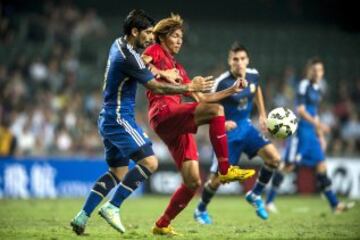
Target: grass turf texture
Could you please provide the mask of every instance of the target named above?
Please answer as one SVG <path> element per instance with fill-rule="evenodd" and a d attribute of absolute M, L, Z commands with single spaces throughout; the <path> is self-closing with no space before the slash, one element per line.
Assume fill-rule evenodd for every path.
<path fill-rule="evenodd" d="M 184 237 L 175 237 L 179 239 L 209 240 L 214 239 L 329 239 L 360 239 L 360 202 L 351 211 L 338 216 L 331 213 L 326 201 L 317 196 L 305 197 L 279 197 L 277 204 L 281 214 L 271 215 L 269 221 L 262 221 L 256 216 L 253 208 L 240 197 L 221 197 L 217 196 L 208 209 L 214 218 L 214 224 L 210 226 L 202 226 L 194 222 L 192 217 L 193 211 L 198 199 L 193 200 L 183 213 L 173 222 L 173 226 L 180 232 L 184 234 Z M 87 236 L 78 237 L 72 232 L 69 223 L 71 219 L 82 206 L 83 199 L 32 200 L 0 200 L 0 239 L 24 239 L 28 240 L 35 239 L 53 240 L 76 239 L 90 240 L 95 239 L 167 239 L 166 237 L 152 236 L 150 230 L 155 220 L 161 213 L 167 204 L 170 197 L 148 196 L 141 198 L 128 200 L 122 207 L 122 220 L 128 231 L 122 235 L 114 230 L 103 220 L 98 215 L 96 210 L 91 218 L 86 230 Z"/>

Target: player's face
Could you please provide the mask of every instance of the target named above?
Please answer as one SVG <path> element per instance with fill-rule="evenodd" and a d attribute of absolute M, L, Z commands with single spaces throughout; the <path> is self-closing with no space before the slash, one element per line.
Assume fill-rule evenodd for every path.
<path fill-rule="evenodd" d="M 312 81 L 319 82 L 322 78 L 323 80 L 324 72 L 324 67 L 322 63 L 319 63 L 312 65 L 309 70 L 310 72 L 309 71 L 310 76 L 309 76 Z"/>
<path fill-rule="evenodd" d="M 249 59 L 246 52 L 244 51 L 232 52 L 232 50 L 229 54 L 228 63 L 230 67 L 231 72 L 236 75 L 239 76 L 245 71 L 249 63 Z"/>
<path fill-rule="evenodd" d="M 147 47 L 153 43 L 154 41 L 153 31 L 153 27 L 150 27 L 144 30 L 139 32 L 138 36 L 136 38 L 136 46 L 137 48 L 141 48 L 143 49 Z"/>
<path fill-rule="evenodd" d="M 183 33 L 181 29 L 178 29 L 176 30 L 165 38 L 163 42 L 166 46 L 168 50 L 169 50 L 171 54 L 176 54 L 180 51 L 183 41 Z"/>

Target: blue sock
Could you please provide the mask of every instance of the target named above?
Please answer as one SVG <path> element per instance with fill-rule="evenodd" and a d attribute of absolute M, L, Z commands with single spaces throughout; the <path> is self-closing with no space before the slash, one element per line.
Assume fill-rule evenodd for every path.
<path fill-rule="evenodd" d="M 84 204 L 83 209 L 88 217 L 89 216 L 90 216 L 94 210 L 100 203 L 105 196 L 119 183 L 119 181 L 116 176 L 112 173 L 111 172 L 107 172 L 98 179 L 94 185 Z"/>
<path fill-rule="evenodd" d="M 120 207 L 124 200 L 129 197 L 132 192 L 146 179 L 150 177 L 151 173 L 147 168 L 139 164 L 138 164 L 131 170 L 126 174 L 122 182 L 117 189 L 113 197 L 110 202 L 112 204 L 115 206 Z"/>
<path fill-rule="evenodd" d="M 207 206 L 210 202 L 212 198 L 216 193 L 217 189 L 213 190 L 210 186 L 208 181 L 205 185 L 202 193 L 201 200 L 198 205 L 198 210 L 202 212 L 206 211 L 207 207 Z"/>
<path fill-rule="evenodd" d="M 259 176 L 255 185 L 252 190 L 252 194 L 253 193 L 256 195 L 261 195 L 265 187 L 270 180 L 273 174 L 273 169 L 270 168 L 265 165 L 261 168 Z"/>
<path fill-rule="evenodd" d="M 282 182 L 284 177 L 282 173 L 278 171 L 277 171 L 273 174 L 271 187 L 268 193 L 267 194 L 266 204 L 273 202 L 277 195 L 277 192 Z"/>
<path fill-rule="evenodd" d="M 317 174 L 317 178 L 318 184 L 320 188 L 324 194 L 328 201 L 331 207 L 334 208 L 339 204 L 338 200 L 335 194 L 331 189 L 331 185 L 332 185 L 331 181 L 327 176 L 326 172 L 322 172 L 324 173 L 319 173 Z"/>
<path fill-rule="evenodd" d="M 323 192 L 329 203 L 331 207 L 332 208 L 338 207 L 337 206 L 339 202 L 337 198 L 335 193 L 330 189 L 324 191 Z"/>
<path fill-rule="evenodd" d="M 100 204 L 104 197 L 92 191 L 89 194 L 83 207 L 83 209 L 86 214 L 86 215 L 90 217 L 92 212 L 94 211 L 96 207 Z"/>
<path fill-rule="evenodd" d="M 266 204 L 270 204 L 269 203 L 273 202 L 277 194 L 277 190 L 276 189 L 272 187 L 267 194 Z"/>

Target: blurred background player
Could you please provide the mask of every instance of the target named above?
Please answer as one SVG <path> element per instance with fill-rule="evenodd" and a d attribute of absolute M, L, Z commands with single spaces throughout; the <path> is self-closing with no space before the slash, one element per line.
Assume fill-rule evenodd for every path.
<path fill-rule="evenodd" d="M 262 200 L 261 195 L 266 185 L 272 177 L 274 169 L 278 168 L 280 161 L 280 155 L 275 147 L 251 122 L 251 112 L 255 101 L 259 115 L 259 125 L 262 132 L 267 132 L 266 123 L 266 113 L 262 91 L 259 85 L 259 74 L 257 70 L 252 68 L 248 68 L 249 60 L 248 50 L 243 46 L 235 41 L 229 52 L 228 58 L 229 70 L 224 73 L 217 78 L 213 90 L 214 92 L 221 91 L 234 84 L 239 78 L 243 78 L 248 81 L 248 85 L 242 92 L 234 94 L 226 98 L 221 101 L 225 111 L 227 133 L 229 144 L 229 162 L 233 165 L 237 165 L 240 159 L 241 154 L 245 153 L 250 159 L 258 155 L 264 160 L 264 164 L 261 169 L 256 183 L 251 191 L 246 194 L 246 200 L 255 207 L 257 215 L 262 219 L 267 219 L 268 215 Z M 195 210 L 194 217 L 196 221 L 202 224 L 211 224 L 212 220 L 207 211 L 207 207 L 220 185 L 219 178 L 217 172 L 218 167 L 215 155 L 211 169 L 211 175 L 209 180 L 205 183 L 200 202 Z"/>
<path fill-rule="evenodd" d="M 197 146 L 193 134 L 197 132 L 198 126 L 206 124 L 209 124 L 209 131 L 210 139 L 219 163 L 219 175 L 220 181 L 227 182 L 247 179 L 254 174 L 254 170 L 245 170 L 229 165 L 228 156 L 227 138 L 226 136 L 224 111 L 222 105 L 213 103 L 242 90 L 243 81 L 239 80 L 232 83 L 228 88 L 213 94 L 187 94 L 197 102 L 189 103 L 183 103 L 181 95 L 159 95 L 153 91 L 148 91 L 147 96 L 149 100 L 149 120 L 151 126 L 157 134 L 166 144 L 183 178 L 183 183 L 175 192 L 172 196 L 169 204 L 162 216 L 157 220 L 153 230 L 153 234 L 170 235 L 178 235 L 169 224 L 188 204 L 201 184 L 201 178 L 199 172 L 199 167 Z M 177 68 L 179 75 L 178 79 L 181 85 L 191 82 L 184 68 L 174 59 L 174 55 L 178 54 L 182 46 L 183 40 L 183 21 L 179 15 L 171 15 L 171 17 L 163 19 L 157 23 L 154 28 L 154 32 L 156 43 L 145 50 L 143 56 L 146 62 L 151 64 L 153 71 L 162 71 Z M 157 80 L 161 82 L 165 79 L 159 78 Z"/>
<path fill-rule="evenodd" d="M 98 126 L 105 148 L 105 159 L 110 169 L 96 181 L 82 209 L 70 223 L 77 235 L 83 233 L 89 217 L 96 207 L 113 188 L 118 185 L 114 196 L 100 208 L 99 214 L 113 227 L 118 231 L 124 233 L 125 229 L 120 220 L 119 208 L 123 201 L 145 180 L 157 169 L 158 161 L 154 155 L 151 141 L 135 121 L 134 116 L 135 100 L 137 83 L 141 83 L 147 88 L 159 94 L 170 93 L 186 93 L 199 90 L 207 91 L 212 87 L 213 82 L 200 77 L 186 85 L 176 85 L 158 82 L 154 78 L 153 74 L 146 68 L 137 51 L 153 43 L 153 34 L 152 30 L 154 22 L 143 10 L 134 10 L 126 17 L 123 27 L 124 36 L 115 40 L 110 49 L 105 75 L 103 90 L 104 103 L 98 121 Z M 132 170 L 128 171 L 129 159 L 135 160 L 136 165 Z"/>
<path fill-rule="evenodd" d="M 321 82 L 324 76 L 324 64 L 322 60 L 318 58 L 313 58 L 308 60 L 306 67 L 306 78 L 299 83 L 297 95 L 296 110 L 300 119 L 297 132 L 288 142 L 284 157 L 285 165 L 282 169 L 286 173 L 294 170 L 296 164 L 315 168 L 318 187 L 325 196 L 330 205 L 331 209 L 336 213 L 340 213 L 353 206 L 353 203 L 340 203 L 331 187 L 332 183 L 327 174 L 327 169 L 325 161 L 326 140 L 324 135 L 330 132 L 330 128 L 319 120 L 318 110 L 322 96 Z M 274 175 L 270 190 L 267 195 L 266 204 L 269 211 L 278 212 L 274 204 L 277 191 L 283 180 L 283 173 L 277 171 Z"/>

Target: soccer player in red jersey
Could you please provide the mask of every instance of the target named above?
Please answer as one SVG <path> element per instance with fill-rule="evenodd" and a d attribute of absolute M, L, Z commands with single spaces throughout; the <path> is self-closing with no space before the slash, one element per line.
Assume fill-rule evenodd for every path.
<path fill-rule="evenodd" d="M 169 223 L 185 208 L 192 198 L 201 184 L 201 180 L 199 172 L 198 154 L 195 140 L 192 134 L 196 133 L 199 125 L 209 124 L 209 131 L 210 139 L 219 163 L 219 175 L 223 183 L 233 181 L 244 180 L 252 176 L 255 172 L 254 170 L 242 169 L 234 166 L 230 166 L 228 160 L 228 149 L 225 125 L 224 109 L 221 105 L 216 103 L 222 99 L 235 93 L 241 91 L 247 81 L 239 78 L 234 85 L 220 92 L 209 94 L 192 94 L 188 95 L 196 100 L 196 102 L 190 103 L 182 103 L 182 95 L 159 95 L 151 91 L 147 91 L 147 96 L 149 100 L 149 120 L 151 126 L 168 147 L 183 178 L 183 183 L 174 193 L 166 210 L 156 223 L 153 229 L 153 234 L 168 235 L 177 235 Z M 160 21 L 154 28 L 154 32 L 156 43 L 145 50 L 143 54 L 143 58 L 150 68 L 158 77 L 157 81 L 168 81 L 163 78 L 167 75 L 174 77 L 174 72 L 178 73 L 178 76 L 174 78 L 169 77 L 171 81 L 175 79 L 181 84 L 187 84 L 191 82 L 184 68 L 175 60 L 174 55 L 180 51 L 183 41 L 183 21 L 179 15 L 173 15 Z"/>

